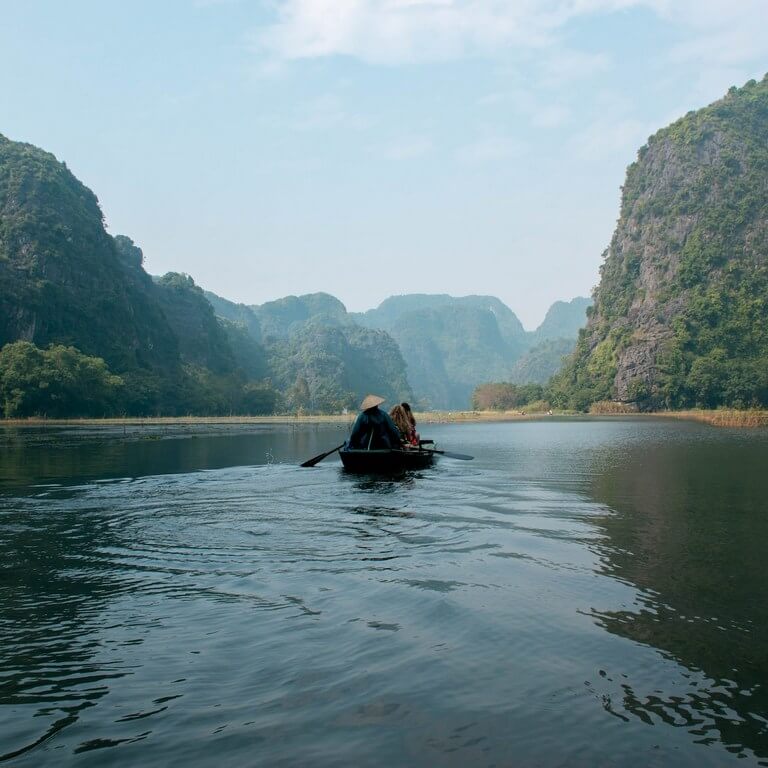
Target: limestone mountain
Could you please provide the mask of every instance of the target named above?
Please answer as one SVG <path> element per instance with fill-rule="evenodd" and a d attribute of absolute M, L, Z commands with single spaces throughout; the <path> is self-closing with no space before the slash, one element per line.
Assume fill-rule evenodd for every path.
<path fill-rule="evenodd" d="M 512 366 L 508 381 L 517 384 L 544 384 L 561 369 L 567 356 L 574 350 L 580 329 L 586 325 L 588 308 L 593 304 L 590 298 L 577 297 L 569 301 L 557 301 L 552 304 L 540 326 L 529 335 L 532 345 Z"/>
<path fill-rule="evenodd" d="M 95 195 L 52 155 L 32 145 L 14 142 L 0 135 L 0 345 L 20 340 L 29 341 L 40 347 L 53 343 L 72 345 L 87 354 L 102 357 L 115 370 L 145 369 L 168 373 L 178 362 L 178 344 L 152 297 L 152 283 L 133 253 L 134 264 L 121 241 L 116 241 L 104 229 L 102 214 Z"/>
<path fill-rule="evenodd" d="M 426 310 L 444 311 L 459 307 L 489 313 L 495 317 L 500 333 L 507 339 L 516 339 L 525 335 L 525 331 L 520 321 L 511 309 L 496 297 L 490 296 L 472 295 L 457 297 L 445 294 L 406 294 L 387 298 L 377 307 L 366 312 L 353 314 L 354 318 L 363 325 L 388 330 L 392 329 L 411 313 Z"/>
<path fill-rule="evenodd" d="M 587 318 L 587 310 L 592 304 L 592 299 L 584 297 L 576 297 L 569 301 L 557 301 L 552 304 L 539 327 L 533 332 L 532 336 L 536 343 L 543 341 L 558 339 L 571 339 L 575 341 L 578 337 L 580 329 L 586 326 Z"/>
<path fill-rule="evenodd" d="M 230 319 L 233 328 L 240 328 L 254 343 L 257 337 L 263 341 L 265 371 L 281 394 L 281 407 L 287 410 L 337 412 L 345 408 L 354 409 L 367 392 L 377 392 L 391 403 L 412 398 L 405 362 L 396 343 L 388 333 L 358 326 L 341 301 L 328 294 L 321 293 L 286 297 L 259 305 L 236 304 L 207 291 L 205 295 L 220 319 Z"/>
<path fill-rule="evenodd" d="M 69 377 L 73 370 L 104 370 L 103 380 L 114 383 L 109 405 L 113 412 L 137 414 L 252 412 L 271 407 L 275 400 L 263 383 L 251 380 L 237 364 L 226 333 L 196 286 L 186 276 L 170 275 L 155 284 L 143 268 L 143 252 L 126 236 L 111 237 L 106 231 L 97 197 L 52 155 L 32 145 L 14 142 L 0 135 L 0 346 L 29 341 L 34 347 L 17 347 L 7 358 L 17 367 L 23 359 L 44 369 L 46 382 Z M 79 415 L 84 413 L 83 399 L 74 385 L 66 387 L 47 387 L 50 396 L 24 400 L 35 403 L 34 413 L 66 415 L 68 406 L 54 391 L 63 393 Z M 56 351 L 42 355 L 33 352 L 56 344 Z"/>
<path fill-rule="evenodd" d="M 286 339 L 276 339 L 268 344 L 271 378 L 282 391 L 286 408 L 292 411 L 300 408 L 307 411 L 339 412 L 344 409 L 355 410 L 365 393 L 374 392 L 384 397 L 389 405 L 413 398 L 399 347 L 388 333 L 351 325 L 343 327 L 314 322 L 302 327 Z"/>
<path fill-rule="evenodd" d="M 243 327 L 256 342 L 262 342 L 262 337 L 261 325 L 252 307 L 241 303 L 236 303 L 223 298 L 209 291 L 204 291 L 204 295 L 213 308 L 216 315 L 220 318 L 238 324 Z"/>
<path fill-rule="evenodd" d="M 485 296 L 454 297 L 446 295 L 412 294 L 387 298 L 379 307 L 353 316 L 363 325 L 389 331 L 397 342 L 408 366 L 408 373 L 417 401 L 423 406 L 441 409 L 459 409 L 468 407 L 473 389 L 482 382 L 506 377 L 515 361 L 528 346 L 527 334 L 512 310 L 495 297 Z"/>
<path fill-rule="evenodd" d="M 545 384 L 563 367 L 568 357 L 574 350 L 577 341 L 573 338 L 555 338 L 542 341 L 531 348 L 515 361 L 507 378 L 508 381 L 514 384 Z"/>
<path fill-rule="evenodd" d="M 177 273 L 168 273 L 154 280 L 159 301 L 167 320 L 178 340 L 182 358 L 189 364 L 208 369 L 216 373 L 225 374 L 232 373 L 236 367 L 235 357 L 230 346 L 223 326 L 216 318 L 213 308 L 206 298 L 201 288 L 196 285 L 189 275 Z"/>
<path fill-rule="evenodd" d="M 336 298 L 326 293 L 316 293 L 299 296 L 289 296 L 259 305 L 254 305 L 250 308 L 259 321 L 263 337 L 288 338 L 308 324 L 313 323 L 318 325 L 335 327 L 352 324 L 353 322 L 343 303 Z"/>
<path fill-rule="evenodd" d="M 611 399 L 636 403 L 641 407 L 742 406 L 768 405 L 768 76 L 760 82 L 751 81 L 742 88 L 732 88 L 724 98 L 707 107 L 689 114 L 652 136 L 628 169 L 622 197 L 620 218 L 605 257 L 588 324 L 579 339 L 573 359 L 553 383 L 553 396 L 559 403 L 581 408 L 596 400 Z"/>

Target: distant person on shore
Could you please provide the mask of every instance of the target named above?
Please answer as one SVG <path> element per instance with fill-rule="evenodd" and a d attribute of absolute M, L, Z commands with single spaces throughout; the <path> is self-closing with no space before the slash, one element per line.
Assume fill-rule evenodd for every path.
<path fill-rule="evenodd" d="M 417 445 L 419 444 L 420 435 L 416 430 L 416 421 L 411 408 L 407 402 L 400 403 L 406 413 L 411 424 L 412 438 L 415 442 L 414 444 Z"/>
<path fill-rule="evenodd" d="M 419 437 L 415 430 L 415 420 L 408 404 L 402 403 L 393 407 L 390 412 L 390 416 L 398 428 L 402 436 L 403 440 L 407 445 L 414 446 L 419 446 Z"/>
<path fill-rule="evenodd" d="M 354 423 L 348 443 L 349 449 L 359 449 L 370 450 L 391 448 L 399 448 L 401 444 L 401 439 L 399 430 L 388 414 L 377 407 L 386 400 L 376 395 L 367 395 L 360 406 L 361 412 Z"/>

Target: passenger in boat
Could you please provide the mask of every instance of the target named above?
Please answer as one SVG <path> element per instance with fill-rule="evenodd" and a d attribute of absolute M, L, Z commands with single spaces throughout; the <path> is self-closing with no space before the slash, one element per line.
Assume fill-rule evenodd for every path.
<path fill-rule="evenodd" d="M 389 413 L 393 421 L 398 428 L 401 434 L 403 442 L 408 446 L 419 446 L 418 437 L 414 427 L 415 421 L 412 416 L 406 408 L 407 404 L 402 403 L 393 407 Z"/>
<path fill-rule="evenodd" d="M 390 411 L 390 416 L 400 432 L 401 440 L 405 447 L 411 447 L 413 444 L 411 438 L 411 431 L 412 433 L 411 423 L 402 405 L 398 404 L 393 407 Z"/>
<path fill-rule="evenodd" d="M 388 414 L 377 407 L 386 400 L 376 395 L 367 395 L 361 404 L 361 412 L 354 423 L 348 443 L 348 449 L 366 449 L 371 450 L 388 448 L 392 449 L 399 448 L 401 444 L 400 432 Z"/>
<path fill-rule="evenodd" d="M 411 426 L 411 431 L 412 439 L 415 445 L 419 445 L 420 436 L 416 429 L 416 421 L 411 408 L 407 402 L 403 402 L 401 405 L 406 413 L 410 422 Z"/>

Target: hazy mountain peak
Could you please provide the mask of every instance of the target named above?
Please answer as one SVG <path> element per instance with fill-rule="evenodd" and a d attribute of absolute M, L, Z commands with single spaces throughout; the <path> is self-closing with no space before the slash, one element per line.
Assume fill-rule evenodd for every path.
<path fill-rule="evenodd" d="M 533 332 L 537 342 L 552 339 L 576 339 L 580 329 L 586 325 L 587 320 L 586 311 L 592 304 L 592 299 L 585 297 L 576 297 L 569 301 L 558 300 L 551 305 L 539 327 Z"/>

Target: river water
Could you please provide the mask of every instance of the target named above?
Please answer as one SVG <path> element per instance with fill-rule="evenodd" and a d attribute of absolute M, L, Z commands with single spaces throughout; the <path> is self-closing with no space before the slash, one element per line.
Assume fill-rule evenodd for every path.
<path fill-rule="evenodd" d="M 345 430 L 331 426 L 289 426 L 0 429 L 0 760 L 21 766 L 715 766 L 768 764 L 768 431 L 725 431 L 694 423 L 645 419 L 555 420 L 494 424 L 436 425 L 422 430 L 444 448 L 476 455 L 473 463 L 443 459 L 433 468 L 394 481 L 346 476 L 336 457 L 307 470 L 296 463 L 340 443 Z"/>

